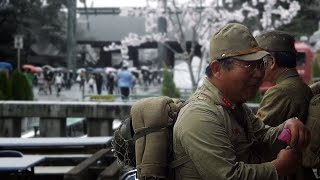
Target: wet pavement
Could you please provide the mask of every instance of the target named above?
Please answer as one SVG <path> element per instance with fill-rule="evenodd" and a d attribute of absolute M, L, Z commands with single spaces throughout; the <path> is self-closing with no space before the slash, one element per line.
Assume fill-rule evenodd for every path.
<path fill-rule="evenodd" d="M 80 88 L 78 84 L 74 84 L 71 88 L 72 89 L 68 90 L 64 88 L 63 87 L 61 91 L 58 96 L 57 93 L 55 86 L 52 86 L 52 93 L 50 94 L 49 92 L 39 91 L 39 87 L 33 87 L 34 97 L 35 100 L 42 101 L 44 100 L 49 101 L 88 101 L 90 100 L 90 96 L 97 95 L 98 95 L 95 89 L 93 93 L 89 91 L 89 87 L 86 83 L 84 90 Z M 141 97 L 141 98 L 151 96 L 159 96 L 160 94 L 161 86 L 155 86 L 153 85 L 147 88 L 143 88 L 139 85 L 137 85 L 132 93 L 131 92 L 132 97 L 129 98 L 129 102 L 130 100 L 134 101 Z M 118 90 L 115 87 L 114 97 L 116 102 L 117 101 L 122 101 L 119 94 Z M 106 89 L 103 89 L 101 95 L 109 95 Z"/>

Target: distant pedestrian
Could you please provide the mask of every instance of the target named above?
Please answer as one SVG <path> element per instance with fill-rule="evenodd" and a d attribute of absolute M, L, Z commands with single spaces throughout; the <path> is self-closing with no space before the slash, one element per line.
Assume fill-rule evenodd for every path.
<path fill-rule="evenodd" d="M 108 72 L 107 77 L 107 89 L 109 94 L 113 94 L 115 83 L 116 79 L 116 75 L 112 72 L 110 72 L 112 71 Z"/>
<path fill-rule="evenodd" d="M 84 88 L 86 72 L 85 71 L 81 71 L 80 74 L 79 73 L 76 80 L 79 84 L 79 89 L 82 90 Z"/>
<path fill-rule="evenodd" d="M 54 81 L 56 89 L 56 95 L 57 97 L 61 95 L 60 94 L 63 82 L 63 76 L 61 72 L 58 72 L 55 77 L 55 81 Z"/>
<path fill-rule="evenodd" d="M 89 93 L 94 93 L 94 86 L 96 83 L 94 77 L 94 75 L 90 75 L 89 82 L 88 80 L 89 89 Z"/>
<path fill-rule="evenodd" d="M 44 85 L 45 83 L 44 76 L 42 72 L 38 72 L 37 74 L 38 84 L 38 92 L 39 96 L 41 94 L 47 95 L 47 93 Z"/>
<path fill-rule="evenodd" d="M 144 69 L 141 69 L 143 84 L 144 90 L 148 90 L 149 82 L 150 71 L 146 68 L 142 68 Z"/>
<path fill-rule="evenodd" d="M 100 95 L 102 91 L 103 78 L 101 74 L 100 73 L 96 73 L 98 74 L 95 74 L 95 79 L 96 85 L 97 93 Z"/>
<path fill-rule="evenodd" d="M 52 94 L 52 88 L 51 88 L 53 81 L 54 76 L 52 70 L 51 72 L 48 68 L 44 68 L 44 72 L 45 86 L 46 90 L 48 90 L 50 95 Z"/>
<path fill-rule="evenodd" d="M 65 86 L 67 90 L 70 90 L 72 85 L 72 81 L 73 75 L 72 70 L 71 72 L 70 70 L 65 73 L 66 74 L 65 79 Z"/>
<path fill-rule="evenodd" d="M 130 89 L 132 86 L 133 80 L 133 76 L 129 70 L 127 64 L 125 64 L 121 67 L 123 68 L 118 72 L 117 78 L 118 82 L 118 87 L 120 88 L 121 98 L 124 100 L 128 99 L 128 98 L 130 94 Z"/>

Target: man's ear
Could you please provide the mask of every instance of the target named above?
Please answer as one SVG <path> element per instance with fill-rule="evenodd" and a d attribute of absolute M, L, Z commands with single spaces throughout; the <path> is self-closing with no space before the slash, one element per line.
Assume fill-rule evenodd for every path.
<path fill-rule="evenodd" d="M 220 63 L 218 61 L 215 61 L 211 62 L 210 66 L 212 74 L 214 75 L 212 76 L 219 79 L 221 76 L 221 69 L 222 71 L 221 67 L 222 68 Z"/>
<path fill-rule="evenodd" d="M 272 69 L 272 70 L 276 68 L 277 66 L 276 62 L 275 64 L 275 59 L 272 59 L 270 62 L 270 69 Z"/>

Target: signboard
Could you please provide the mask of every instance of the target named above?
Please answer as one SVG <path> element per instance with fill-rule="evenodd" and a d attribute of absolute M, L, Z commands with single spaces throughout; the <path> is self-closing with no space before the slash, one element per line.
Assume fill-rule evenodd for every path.
<path fill-rule="evenodd" d="M 15 35 L 14 38 L 14 48 L 18 49 L 22 49 L 23 47 L 23 36 L 21 35 Z"/>

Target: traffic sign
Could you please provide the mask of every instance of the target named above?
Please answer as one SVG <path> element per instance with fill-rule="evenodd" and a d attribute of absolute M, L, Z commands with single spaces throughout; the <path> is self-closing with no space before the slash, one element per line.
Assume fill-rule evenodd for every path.
<path fill-rule="evenodd" d="M 22 49 L 23 47 L 23 36 L 21 35 L 15 35 L 14 38 L 14 48 L 18 49 Z"/>

